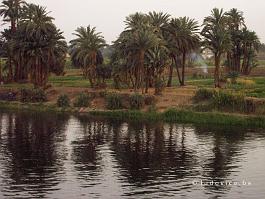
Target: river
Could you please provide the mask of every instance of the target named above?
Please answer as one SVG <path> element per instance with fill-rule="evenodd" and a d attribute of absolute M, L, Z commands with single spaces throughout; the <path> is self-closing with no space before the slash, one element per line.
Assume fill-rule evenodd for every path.
<path fill-rule="evenodd" d="M 97 198 L 101 199 L 138 198 L 146 199 L 151 198 L 193 198 L 197 199 L 212 198 L 255 198 L 259 199 L 265 197 L 265 131 L 261 129 L 249 129 L 237 127 L 205 126 L 188 124 L 166 123 L 159 122 L 153 123 L 117 121 L 112 119 L 93 118 L 86 116 L 80 116 L 45 113 L 35 113 L 0 111 L 0 199 L 18 198 L 87 199 Z"/>

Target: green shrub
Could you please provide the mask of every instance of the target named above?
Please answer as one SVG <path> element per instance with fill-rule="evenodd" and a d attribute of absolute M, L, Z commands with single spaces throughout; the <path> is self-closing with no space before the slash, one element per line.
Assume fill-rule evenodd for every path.
<path fill-rule="evenodd" d="M 130 107 L 131 109 L 135 109 L 139 110 L 140 109 L 144 106 L 145 102 L 144 97 L 142 95 L 138 94 L 134 94 L 132 95 L 131 95 L 129 99 Z"/>
<path fill-rule="evenodd" d="M 109 94 L 106 99 L 107 101 L 107 108 L 111 110 L 119 109 L 123 108 L 122 103 L 122 97 L 120 95 L 116 94 L 112 93 L 114 94 Z"/>
<path fill-rule="evenodd" d="M 234 94 L 230 92 L 218 91 L 220 92 L 216 92 L 213 97 L 213 102 L 214 106 L 218 108 L 219 109 L 229 109 L 233 111 L 237 110 L 238 111 L 245 111 L 245 98 L 243 95 L 239 94 Z"/>
<path fill-rule="evenodd" d="M 239 77 L 239 73 L 235 71 L 232 71 L 227 74 L 227 78 L 230 78 L 231 79 L 231 83 L 234 84 L 238 83 L 237 82 L 237 78 Z"/>
<path fill-rule="evenodd" d="M 20 94 L 20 101 L 23 102 L 29 102 L 34 103 L 39 102 L 43 102 L 47 101 L 47 96 L 44 90 L 42 89 L 36 88 L 38 89 L 27 89 L 23 88 L 25 89 L 21 89 Z"/>
<path fill-rule="evenodd" d="M 90 98 L 88 94 L 84 93 L 80 93 L 75 99 L 74 103 L 74 107 L 88 107 L 90 103 Z"/>
<path fill-rule="evenodd" d="M 194 101 L 197 102 L 201 101 L 208 100 L 212 99 L 214 95 L 216 92 L 217 91 L 213 90 L 201 88 L 202 89 L 197 90 L 194 97 L 193 98 Z"/>
<path fill-rule="evenodd" d="M 149 106 L 147 112 L 152 113 L 156 113 L 157 111 L 157 106 L 156 108 L 155 104 L 153 104 Z"/>
<path fill-rule="evenodd" d="M 64 108 L 69 107 L 70 107 L 70 100 L 68 96 L 64 94 L 62 95 L 60 95 L 57 100 L 57 106 L 60 107 Z"/>

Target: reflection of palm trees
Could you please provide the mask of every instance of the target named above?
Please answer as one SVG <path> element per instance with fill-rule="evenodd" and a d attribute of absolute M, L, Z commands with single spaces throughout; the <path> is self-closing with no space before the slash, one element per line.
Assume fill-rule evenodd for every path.
<path fill-rule="evenodd" d="M 59 143 L 65 139 L 63 133 L 68 117 L 59 116 L 59 115 L 44 114 L 16 113 L 17 114 L 8 113 L 7 121 L 5 122 L 7 126 L 6 139 L 2 141 L 2 148 L 8 161 L 4 162 L 5 166 L 3 172 L 7 179 L 11 179 L 9 183 L 5 189 L 16 190 L 21 192 L 25 191 L 29 193 L 32 191 L 32 193 L 35 197 L 39 197 L 43 196 L 45 192 L 58 184 L 62 177 L 61 173 L 63 165 L 64 153 L 58 151 Z M 39 193 L 35 193 L 37 189 Z M 18 186 L 16 185 L 24 185 L 22 186 Z"/>
<path fill-rule="evenodd" d="M 184 133 L 182 136 L 183 141 L 178 141 L 174 135 L 180 133 L 177 129 L 171 126 L 167 136 L 162 124 L 154 124 L 140 125 L 139 123 L 135 124 L 130 123 L 127 130 L 126 135 L 117 145 L 113 145 L 117 160 L 118 160 L 122 168 L 123 175 L 126 176 L 131 183 L 138 185 L 142 183 L 146 183 L 157 180 L 158 178 L 162 180 L 172 179 L 172 175 L 174 175 L 174 180 L 185 177 L 188 173 L 188 168 L 193 167 L 193 156 L 192 151 L 185 147 Z M 186 168 L 187 173 L 181 169 L 182 167 Z"/>
<path fill-rule="evenodd" d="M 105 143 L 108 136 L 108 133 L 106 128 L 107 122 L 103 120 L 96 120 L 92 118 L 85 116 L 77 116 L 78 120 L 82 126 L 82 130 L 78 132 L 78 138 L 71 143 L 73 149 L 72 156 L 75 165 L 75 169 L 76 169 L 80 178 L 86 182 L 90 183 L 89 179 L 90 180 L 94 179 L 99 176 L 102 170 L 100 163 L 102 159 L 101 155 L 100 157 L 99 147 Z"/>
<path fill-rule="evenodd" d="M 246 132 L 237 127 L 236 129 L 229 127 L 218 127 L 216 126 L 212 127 L 208 127 L 196 126 L 195 129 L 196 134 L 199 138 L 202 137 L 211 137 L 211 141 L 213 141 L 212 155 L 204 162 L 202 168 L 206 168 L 203 172 L 203 177 L 208 180 L 223 181 L 228 180 L 233 168 L 234 169 L 239 166 L 234 165 L 238 156 L 240 152 L 240 148 L 239 146 L 245 136 L 243 132 Z M 208 189 L 221 191 L 232 188 L 228 186 L 207 186 Z"/>

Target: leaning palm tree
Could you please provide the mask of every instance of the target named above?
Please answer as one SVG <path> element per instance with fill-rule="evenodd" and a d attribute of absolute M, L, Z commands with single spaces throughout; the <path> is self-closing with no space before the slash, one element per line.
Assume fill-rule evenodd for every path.
<path fill-rule="evenodd" d="M 172 53 L 176 55 L 174 57 L 176 58 L 178 53 L 181 57 L 182 73 L 180 76 L 178 68 L 178 63 L 176 59 L 175 60 L 174 58 L 177 69 L 180 85 L 183 86 L 185 85 L 185 71 L 187 56 L 191 53 L 199 48 L 200 40 L 198 33 L 198 22 L 193 19 L 191 19 L 187 17 L 181 17 L 176 19 L 172 19 L 168 27 L 169 36 L 170 42 L 169 40 L 168 45 L 170 45 L 170 49 L 173 49 Z"/>
<path fill-rule="evenodd" d="M 89 26 L 87 27 L 82 27 L 78 28 L 74 34 L 77 38 L 70 41 L 70 51 L 71 57 L 74 63 L 78 63 L 82 67 L 83 71 L 85 77 L 89 79 L 91 86 L 94 87 L 96 75 L 96 67 L 98 64 L 99 57 L 101 53 L 100 49 L 106 45 L 106 43 L 101 33 L 97 32 L 96 31 L 95 27 L 91 27 Z"/>
<path fill-rule="evenodd" d="M 209 49 L 213 52 L 215 61 L 215 72 L 214 76 L 215 82 L 215 87 L 220 87 L 220 68 L 221 58 L 224 53 L 229 50 L 230 50 L 231 44 L 231 38 L 226 26 L 226 18 L 224 14 L 223 9 L 220 9 L 214 8 L 211 13 L 211 15 L 205 18 L 204 21 L 203 25 L 203 29 L 201 33 L 204 38 L 203 42 L 204 46 L 204 47 Z"/>

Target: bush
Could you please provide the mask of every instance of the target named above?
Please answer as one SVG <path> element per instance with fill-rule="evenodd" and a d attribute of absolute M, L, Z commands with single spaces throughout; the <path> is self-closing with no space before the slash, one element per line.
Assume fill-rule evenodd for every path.
<path fill-rule="evenodd" d="M 239 77 L 239 73 L 235 71 L 232 71 L 227 74 L 227 78 L 231 79 L 231 83 L 234 84 L 238 83 L 237 82 L 237 78 Z"/>
<path fill-rule="evenodd" d="M 194 101 L 197 102 L 201 101 L 208 100 L 212 99 L 214 95 L 216 92 L 215 90 L 205 89 L 200 89 L 198 90 L 197 90 L 194 97 L 193 98 Z"/>
<path fill-rule="evenodd" d="M 80 93 L 76 98 L 74 102 L 74 106 L 77 107 L 88 107 L 90 103 L 90 99 L 88 94 L 84 93 Z"/>
<path fill-rule="evenodd" d="M 57 100 L 57 106 L 60 107 L 64 108 L 69 107 L 70 107 L 70 100 L 68 96 L 64 94 L 62 95 L 60 95 Z"/>
<path fill-rule="evenodd" d="M 107 108 L 111 110 L 119 109 L 123 108 L 122 103 L 122 97 L 120 95 L 116 94 L 109 94 L 106 99 L 107 101 Z"/>
<path fill-rule="evenodd" d="M 36 88 L 38 89 L 21 89 L 20 94 L 20 101 L 23 102 L 30 102 L 32 103 L 43 102 L 47 101 L 47 96 L 44 90 L 42 89 Z"/>
<path fill-rule="evenodd" d="M 9 92 L 4 92 L 0 93 L 0 100 L 7 101 L 16 101 L 17 99 L 17 93 L 16 93 L 12 91 L 7 91 Z"/>
<path fill-rule="evenodd" d="M 214 106 L 218 108 L 218 109 L 222 109 L 224 108 L 229 109 L 235 111 L 235 110 L 240 111 L 245 111 L 245 98 L 243 95 L 239 94 L 234 94 L 229 92 L 219 91 L 220 92 L 216 92 L 213 97 L 213 102 Z"/>
<path fill-rule="evenodd" d="M 144 101 L 145 105 L 154 105 L 155 103 L 155 97 L 151 95 L 147 95 L 144 97 Z"/>
<path fill-rule="evenodd" d="M 132 95 L 131 95 L 129 99 L 130 107 L 131 109 L 135 109 L 139 110 L 140 109 L 144 106 L 145 102 L 145 100 L 143 96 L 139 94 L 134 94 Z"/>

